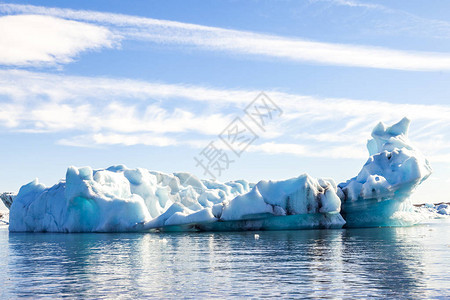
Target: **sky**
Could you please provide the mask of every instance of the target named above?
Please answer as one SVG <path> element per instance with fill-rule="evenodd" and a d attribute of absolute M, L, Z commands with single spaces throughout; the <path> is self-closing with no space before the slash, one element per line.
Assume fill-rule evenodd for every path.
<path fill-rule="evenodd" d="M 166 172 L 189 172 L 201 178 L 212 177 L 195 159 L 214 153 L 228 158 L 226 167 L 213 175 L 220 181 L 243 179 L 255 182 L 262 179 L 285 179 L 307 173 L 316 177 L 332 178 L 339 183 L 357 175 L 368 156 L 366 145 L 373 127 L 379 122 L 393 124 L 405 116 L 411 119 L 410 139 L 430 160 L 434 173 L 417 191 L 413 199 L 416 203 L 450 201 L 445 188 L 450 182 L 450 24 L 448 16 L 450 1 L 435 0 L 432 5 L 424 1 L 365 1 L 339 0 L 277 1 L 107 1 L 0 1 L 0 190 L 17 192 L 20 186 L 36 178 L 48 186 L 63 178 L 69 165 L 101 168 L 121 164 Z M 226 142 L 226 134 L 239 124 L 249 130 L 252 139 L 241 141 L 239 152 Z M 249 111 L 255 103 L 266 103 L 273 113 L 265 119 L 255 119 Z"/>

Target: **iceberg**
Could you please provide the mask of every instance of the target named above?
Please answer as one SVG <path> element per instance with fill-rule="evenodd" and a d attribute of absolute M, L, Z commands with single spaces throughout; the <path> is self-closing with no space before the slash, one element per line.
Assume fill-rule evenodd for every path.
<path fill-rule="evenodd" d="M 367 144 L 370 156 L 358 175 L 344 183 L 339 184 L 339 195 L 342 202 L 342 208 L 341 213 L 346 221 L 346 226 L 351 227 L 396 226 L 410 225 L 415 223 L 414 208 L 409 198 L 416 187 L 431 175 L 432 170 L 428 161 L 411 143 L 408 138 L 409 119 L 405 118 L 390 127 L 386 127 L 383 123 L 379 123 L 372 132 L 372 137 Z"/>
<path fill-rule="evenodd" d="M 0 195 L 0 199 L 1 199 L 6 208 L 10 209 L 11 206 L 14 199 L 16 195 L 13 193 L 9 192 L 5 192 Z"/>
<path fill-rule="evenodd" d="M 133 169 L 120 165 L 94 170 L 89 167 L 68 167 L 65 179 L 50 187 L 43 186 L 37 179 L 21 187 L 18 194 L 1 197 L 10 207 L 9 230 L 15 232 L 27 231 L 36 232 L 100 232 L 157 231 L 223 231 L 246 230 L 279 230 L 325 228 L 340 228 L 344 226 L 408 225 L 397 216 L 413 212 L 413 207 L 408 199 L 416 187 L 432 173 L 428 162 L 419 151 L 412 146 L 407 137 L 409 122 L 406 118 L 389 128 L 380 122 L 372 132 L 373 139 L 368 142 L 370 158 L 357 176 L 338 185 L 331 179 L 311 177 L 307 174 L 281 181 L 260 181 L 255 184 L 240 180 L 222 183 L 212 180 L 201 180 L 189 173 L 178 173 L 168 174 L 139 168 Z"/>
<path fill-rule="evenodd" d="M 415 205 L 415 211 L 426 217 L 429 219 L 439 219 L 448 218 L 450 215 L 450 203 L 442 203 L 436 204 L 426 203 L 428 204 L 419 205 Z"/>
<path fill-rule="evenodd" d="M 305 174 L 295 178 L 283 181 L 261 181 L 255 185 L 243 180 L 220 183 L 208 180 L 200 180 L 186 173 L 167 174 L 138 168 L 133 170 L 121 165 L 95 171 L 89 167 L 69 167 L 65 179 L 51 187 L 46 187 L 35 180 L 26 185 L 22 186 L 11 207 L 9 231 L 66 232 L 103 232 L 161 230 L 175 231 L 198 230 L 241 230 L 278 228 L 285 229 L 342 227 L 345 222 L 339 214 L 340 200 L 336 195 L 337 187 L 333 180 L 315 179 Z"/>

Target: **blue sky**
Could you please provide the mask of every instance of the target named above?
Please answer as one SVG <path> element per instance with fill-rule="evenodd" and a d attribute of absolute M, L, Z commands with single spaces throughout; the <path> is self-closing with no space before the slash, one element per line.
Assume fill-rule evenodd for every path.
<path fill-rule="evenodd" d="M 19 187 L 37 177 L 46 185 L 54 184 L 65 175 L 66 168 L 71 165 L 101 168 L 119 164 L 168 172 L 185 171 L 205 177 L 193 159 L 237 117 L 245 117 L 243 110 L 262 90 L 283 110 L 283 114 L 256 133 L 259 138 L 220 175 L 219 181 L 244 178 L 249 180 L 290 178 L 306 172 L 316 177 L 332 177 L 339 183 L 356 175 L 367 158 L 366 142 L 378 121 L 393 123 L 407 115 L 412 121 L 410 138 L 429 157 L 435 173 L 417 192 L 415 202 L 449 201 L 446 190 L 450 168 L 450 23 L 448 19 L 449 1 L 433 1 L 433 6 L 423 1 L 380 1 L 312 0 L 305 1 L 20 1 L 0 2 L 0 120 L 1 158 L 0 191 L 17 191 Z"/>

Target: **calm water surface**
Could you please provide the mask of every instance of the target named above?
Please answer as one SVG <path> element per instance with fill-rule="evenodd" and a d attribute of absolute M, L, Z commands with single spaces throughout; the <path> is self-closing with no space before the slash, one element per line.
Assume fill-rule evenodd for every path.
<path fill-rule="evenodd" d="M 123 234 L 47 234 L 8 233 L 6 226 L 0 226 L 0 265 L 1 299 L 24 297 L 31 298 L 45 297 L 110 298 L 143 298 L 148 297 L 177 298 L 181 296 L 188 298 L 236 297 L 345 298 L 367 297 L 398 299 L 437 298 L 450 299 L 450 223 L 439 223 L 406 228 L 389 228 L 263 232 L 256 232 L 260 239 L 255 239 L 255 232 L 233 233 L 182 233 L 160 234 L 155 233 Z"/>

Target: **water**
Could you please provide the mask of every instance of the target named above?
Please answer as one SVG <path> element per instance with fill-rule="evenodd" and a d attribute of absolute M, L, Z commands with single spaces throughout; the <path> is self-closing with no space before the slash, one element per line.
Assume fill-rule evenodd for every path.
<path fill-rule="evenodd" d="M 176 298 L 183 296 L 188 298 L 241 297 L 350 298 L 365 297 L 405 299 L 426 298 L 450 298 L 450 222 L 404 228 L 387 228 L 266 232 L 257 232 L 259 239 L 255 238 L 255 232 L 231 233 L 176 233 L 166 234 L 148 233 L 134 234 L 46 234 L 8 233 L 6 226 L 0 226 L 0 269 L 1 299 L 22 297 L 35 298 L 39 297 L 116 298 L 141 298 L 145 297 Z"/>

